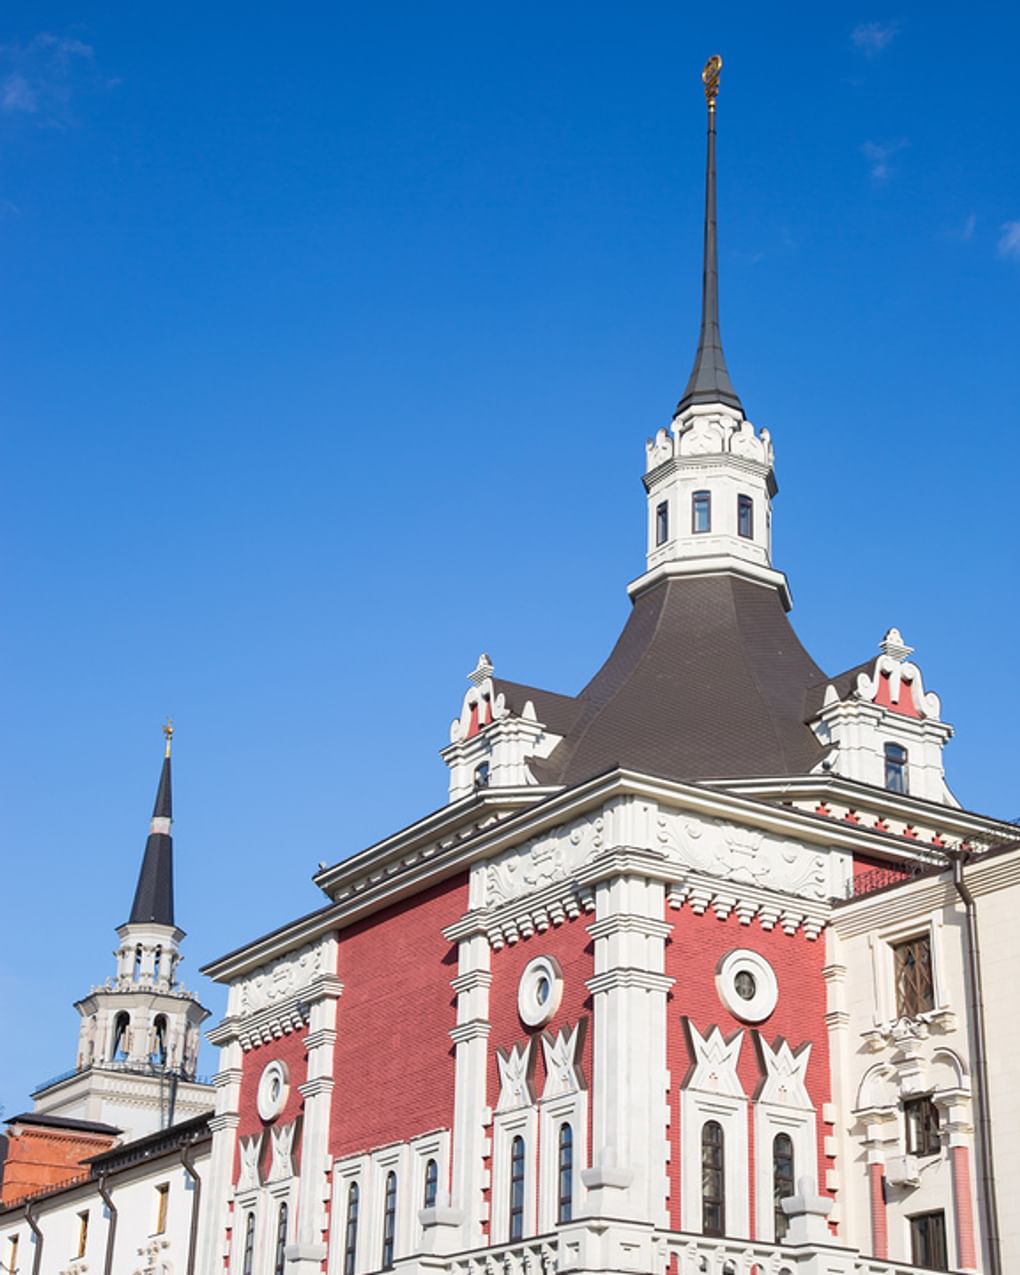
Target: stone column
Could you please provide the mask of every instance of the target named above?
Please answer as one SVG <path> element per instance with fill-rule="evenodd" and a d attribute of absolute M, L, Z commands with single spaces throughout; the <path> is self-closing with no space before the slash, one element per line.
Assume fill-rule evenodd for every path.
<path fill-rule="evenodd" d="M 884 1259 L 888 1258 L 888 1226 L 884 1184 L 887 1145 L 897 1146 L 899 1135 L 898 1113 L 896 1109 L 881 1107 L 857 1113 L 865 1128 L 864 1144 L 867 1160 L 870 1230 L 873 1257 Z"/>
<path fill-rule="evenodd" d="M 329 1134 L 333 1088 L 334 1048 L 336 1037 L 337 1001 L 344 987 L 334 974 L 322 974 L 315 979 L 302 995 L 309 1008 L 309 1030 L 304 1042 L 307 1052 L 307 1080 L 298 1088 L 304 1100 L 296 1243 L 286 1246 L 287 1271 L 297 1275 L 318 1275 L 327 1256 L 326 1234 L 328 1226 L 326 1207 L 330 1189 L 331 1165 L 329 1153 Z M 324 940 L 323 969 L 336 968 L 336 939 L 328 938 Z"/>
<path fill-rule="evenodd" d="M 666 997 L 673 980 L 664 975 L 664 942 L 672 927 L 665 922 L 665 883 L 675 877 L 661 853 L 612 848 L 599 854 L 578 876 L 581 883 L 595 888 L 596 920 L 588 929 L 594 940 L 594 975 L 587 985 L 594 1000 L 593 1071 L 592 1167 L 581 1175 L 589 1195 L 583 1215 L 629 1219 L 649 1227 L 668 1226 L 668 1123 L 666 1051 Z"/>
<path fill-rule="evenodd" d="M 239 1103 L 242 1075 L 242 1047 L 229 1020 L 209 1033 L 210 1041 L 220 1046 L 220 1069 L 213 1078 L 216 1094 L 215 1114 L 210 1121 L 212 1140 L 209 1166 L 203 1182 L 203 1188 L 196 1269 L 199 1275 L 222 1275 L 227 1229 L 231 1224 L 230 1204 L 233 1197 L 233 1169 L 236 1150 L 236 1133 L 239 1122 Z"/>
<path fill-rule="evenodd" d="M 970 1165 L 970 1151 L 973 1129 L 969 1119 L 970 1111 L 970 1096 L 962 1091 L 954 1091 L 948 1094 L 938 1094 L 938 1105 L 941 1109 L 943 1129 L 948 1138 L 950 1167 L 953 1187 L 954 1216 L 957 1252 L 956 1266 L 962 1271 L 978 1271 L 974 1199 Z"/>
<path fill-rule="evenodd" d="M 489 1019 L 489 989 L 492 981 L 490 944 L 482 922 L 470 915 L 444 932 L 447 937 L 458 942 L 458 975 L 451 983 L 457 995 L 457 1022 L 450 1034 L 455 1044 L 455 1083 L 451 1189 L 452 1209 L 443 1209 L 443 1226 L 431 1233 L 426 1229 L 429 1243 L 447 1251 L 476 1248 L 484 1244 L 484 1159 L 486 1148 L 488 1042 L 491 1026 Z M 452 1229 L 455 1222 L 459 1227 L 459 1239 L 455 1240 Z"/>
<path fill-rule="evenodd" d="M 872 1255 L 885 1260 L 888 1256 L 888 1230 L 885 1200 L 884 1174 L 884 1162 L 872 1160 L 869 1152 L 868 1172 L 869 1194 L 869 1207 L 871 1223 Z"/>

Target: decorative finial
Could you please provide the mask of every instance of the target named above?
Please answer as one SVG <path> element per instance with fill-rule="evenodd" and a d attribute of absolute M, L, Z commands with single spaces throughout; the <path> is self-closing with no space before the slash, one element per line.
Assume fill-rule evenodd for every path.
<path fill-rule="evenodd" d="M 165 746 L 165 757 L 169 758 L 171 755 L 172 738 L 174 733 L 173 720 L 168 717 L 162 728 L 166 741 Z"/>
<path fill-rule="evenodd" d="M 705 95 L 709 112 L 715 112 L 715 101 L 719 88 L 720 73 L 723 65 L 721 56 L 717 54 L 711 56 L 706 63 L 702 75 Z"/>

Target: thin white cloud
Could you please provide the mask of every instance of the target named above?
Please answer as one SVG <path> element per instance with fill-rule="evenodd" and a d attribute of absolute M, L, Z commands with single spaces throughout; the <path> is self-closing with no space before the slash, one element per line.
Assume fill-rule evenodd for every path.
<path fill-rule="evenodd" d="M 61 126 L 68 121 L 68 107 L 73 91 L 95 83 L 96 75 L 92 66 L 95 50 L 78 38 L 42 32 L 25 43 L 0 44 L 0 114 L 11 116 L 33 116 L 39 126 Z"/>
<path fill-rule="evenodd" d="M 961 229 L 960 237 L 963 242 L 969 242 L 973 237 L 977 223 L 977 214 L 971 213 L 966 219 Z"/>
<path fill-rule="evenodd" d="M 1013 260 L 1020 261 L 1020 220 L 1007 222 L 1003 224 L 998 244 L 998 252 L 1002 257 Z"/>
<path fill-rule="evenodd" d="M 851 33 L 851 41 L 855 48 L 866 56 L 873 57 L 881 53 L 887 48 L 899 31 L 900 25 L 899 21 L 884 22 L 873 21 L 858 24 Z"/>
<path fill-rule="evenodd" d="M 860 150 L 868 162 L 870 175 L 875 182 L 884 182 L 894 170 L 891 162 L 894 156 L 905 148 L 908 144 L 907 139 L 900 139 L 892 142 L 878 143 L 869 140 L 862 143 Z"/>

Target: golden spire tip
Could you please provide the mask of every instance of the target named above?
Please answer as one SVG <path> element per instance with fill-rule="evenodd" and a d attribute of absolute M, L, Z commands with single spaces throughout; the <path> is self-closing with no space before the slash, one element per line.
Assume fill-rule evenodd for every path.
<path fill-rule="evenodd" d="M 720 75 L 723 63 L 720 55 L 716 54 L 710 57 L 706 63 L 702 73 L 705 95 L 709 112 L 715 112 L 715 100 L 718 95 Z"/>
<path fill-rule="evenodd" d="M 165 746 L 165 757 L 168 758 L 171 756 L 171 751 L 172 739 L 174 731 L 173 720 L 168 717 L 162 728 L 166 741 Z"/>

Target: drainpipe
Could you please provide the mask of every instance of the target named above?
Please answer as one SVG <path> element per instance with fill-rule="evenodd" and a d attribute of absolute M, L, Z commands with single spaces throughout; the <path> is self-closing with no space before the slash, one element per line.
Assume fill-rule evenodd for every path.
<path fill-rule="evenodd" d="M 118 1211 L 107 1189 L 107 1175 L 103 1174 L 98 1178 L 98 1192 L 110 1215 L 110 1221 L 107 1233 L 106 1253 L 104 1263 L 104 1275 L 112 1274 L 115 1239 L 118 1217 Z"/>
<path fill-rule="evenodd" d="M 965 852 L 958 850 L 951 853 L 954 886 L 965 907 L 965 923 L 967 943 L 966 962 L 968 990 L 972 1008 L 970 1019 L 976 1081 L 975 1100 L 979 1136 L 978 1143 L 984 1224 L 988 1247 L 989 1275 L 1002 1275 L 1001 1252 L 992 1143 L 992 1125 L 989 1107 L 986 1041 L 981 966 L 976 903 L 965 881 L 963 871 Z"/>
<path fill-rule="evenodd" d="M 202 1181 L 194 1166 L 193 1160 L 195 1148 L 193 1143 L 187 1143 L 182 1152 L 182 1163 L 184 1168 L 194 1185 L 194 1191 L 190 1223 L 188 1256 L 186 1268 L 186 1275 L 194 1275 L 197 1251 L 197 1240 Z"/>
<path fill-rule="evenodd" d="M 32 1275 L 39 1275 L 43 1248 L 43 1237 L 42 1232 L 38 1225 L 34 1212 L 34 1202 L 29 1202 L 25 1209 L 25 1219 L 36 1240 L 32 1271 Z"/>

